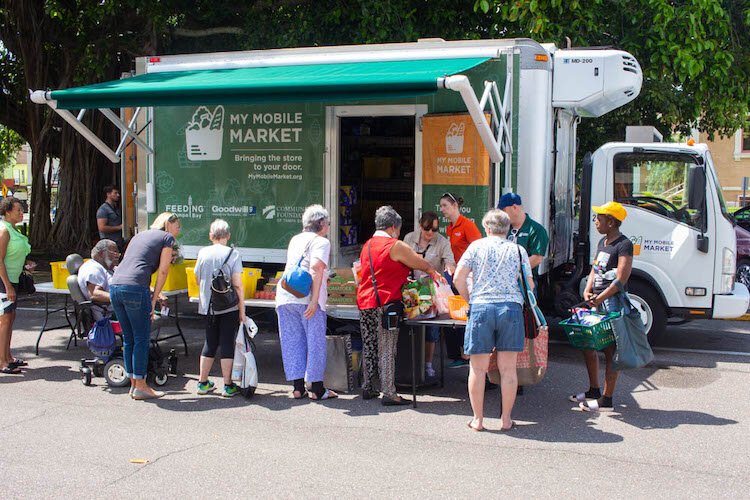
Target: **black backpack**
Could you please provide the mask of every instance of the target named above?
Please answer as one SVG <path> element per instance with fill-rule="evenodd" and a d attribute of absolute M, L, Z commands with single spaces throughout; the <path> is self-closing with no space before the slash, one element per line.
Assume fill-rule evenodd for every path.
<path fill-rule="evenodd" d="M 211 296 L 209 306 L 209 311 L 212 315 L 214 311 L 221 311 L 226 310 L 238 305 L 238 297 L 236 292 L 231 283 L 231 273 L 228 279 L 224 272 L 224 268 L 235 249 L 231 248 L 229 253 L 220 267 L 214 271 L 211 283 Z"/>

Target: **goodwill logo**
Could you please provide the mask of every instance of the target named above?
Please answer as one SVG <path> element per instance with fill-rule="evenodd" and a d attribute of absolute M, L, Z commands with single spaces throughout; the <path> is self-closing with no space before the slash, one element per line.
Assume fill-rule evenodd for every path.
<path fill-rule="evenodd" d="M 171 212 L 181 218 L 202 219 L 205 209 L 204 205 L 197 205 L 193 204 L 192 195 L 188 196 L 187 204 L 173 204 L 165 205 L 165 211 Z"/>
<path fill-rule="evenodd" d="M 186 146 L 189 161 L 221 160 L 222 153 L 223 137 L 224 115 L 224 106 L 218 105 L 212 112 L 206 106 L 201 106 L 195 110 L 190 121 L 185 130 Z"/>
<path fill-rule="evenodd" d="M 257 212 L 257 208 L 254 206 L 224 206 L 212 205 L 211 210 L 212 214 L 216 216 L 234 217 L 249 216 L 254 216 Z"/>

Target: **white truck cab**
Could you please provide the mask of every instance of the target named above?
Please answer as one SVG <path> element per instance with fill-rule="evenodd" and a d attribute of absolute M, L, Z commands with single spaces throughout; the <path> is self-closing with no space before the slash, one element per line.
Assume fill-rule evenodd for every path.
<path fill-rule="evenodd" d="M 735 281 L 736 245 L 733 222 L 727 211 L 710 153 L 706 144 L 694 144 L 691 140 L 686 143 L 609 143 L 598 149 L 584 165 L 583 201 L 588 189 L 590 205 L 599 205 L 614 200 L 625 205 L 628 215 L 621 227 L 621 232 L 632 240 L 634 249 L 633 271 L 628 285 L 632 301 L 640 311 L 650 335 L 657 337 L 665 331 L 668 317 L 697 318 L 731 318 L 740 316 L 747 311 L 750 296 L 746 287 Z M 593 259 L 600 236 L 591 224 L 588 242 L 590 263 Z M 582 207 L 581 218 L 591 213 L 589 207 Z"/>

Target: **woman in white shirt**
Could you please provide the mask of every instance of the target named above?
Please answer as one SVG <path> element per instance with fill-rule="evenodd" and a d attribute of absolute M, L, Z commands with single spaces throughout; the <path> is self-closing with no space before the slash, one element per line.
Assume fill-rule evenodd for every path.
<path fill-rule="evenodd" d="M 452 275 L 455 270 L 456 265 L 449 240 L 439 233 L 439 222 L 438 215 L 432 211 L 425 211 L 419 219 L 420 230 L 408 233 L 404 240 L 414 251 L 425 259 L 440 273 L 446 271 Z M 436 375 L 432 362 L 436 345 L 440 337 L 440 328 L 433 326 L 428 326 L 425 330 L 426 337 L 425 348 L 425 379 L 433 379 Z M 425 274 L 415 270 L 415 277 Z"/>
<path fill-rule="evenodd" d="M 323 400 L 337 397 L 336 393 L 324 387 L 323 383 L 326 361 L 326 325 L 327 279 L 331 243 L 327 238 L 330 229 L 329 214 L 320 204 L 307 207 L 302 217 L 303 232 L 291 238 L 288 248 L 285 274 L 298 265 L 312 275 L 312 286 L 309 293 L 303 297 L 297 297 L 280 286 L 277 287 L 276 303 L 283 363 L 286 379 L 293 382 L 293 397 L 298 400 L 306 397 L 305 380 L 311 384 L 310 398 L 314 400 Z"/>

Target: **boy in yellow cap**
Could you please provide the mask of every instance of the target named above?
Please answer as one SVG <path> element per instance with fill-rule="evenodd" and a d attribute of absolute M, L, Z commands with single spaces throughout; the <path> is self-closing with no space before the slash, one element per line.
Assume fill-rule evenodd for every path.
<path fill-rule="evenodd" d="M 632 242 L 620 232 L 620 225 L 627 215 L 625 208 L 618 202 L 609 202 L 600 206 L 592 206 L 592 211 L 596 214 L 595 225 L 598 232 L 604 236 L 597 245 L 597 252 L 587 282 L 584 293 L 584 299 L 594 307 L 604 306 L 608 311 L 618 311 L 620 307 L 617 297 L 620 285 L 624 290 L 632 272 L 633 248 Z M 579 402 L 579 408 L 583 411 L 610 411 L 614 408 L 612 398 L 618 376 L 618 372 L 613 369 L 613 358 L 616 346 L 612 344 L 603 350 L 606 362 L 604 393 L 601 393 L 599 381 L 599 365 L 598 352 L 591 350 L 583 350 L 591 388 L 587 392 L 570 396 L 570 401 Z"/>

